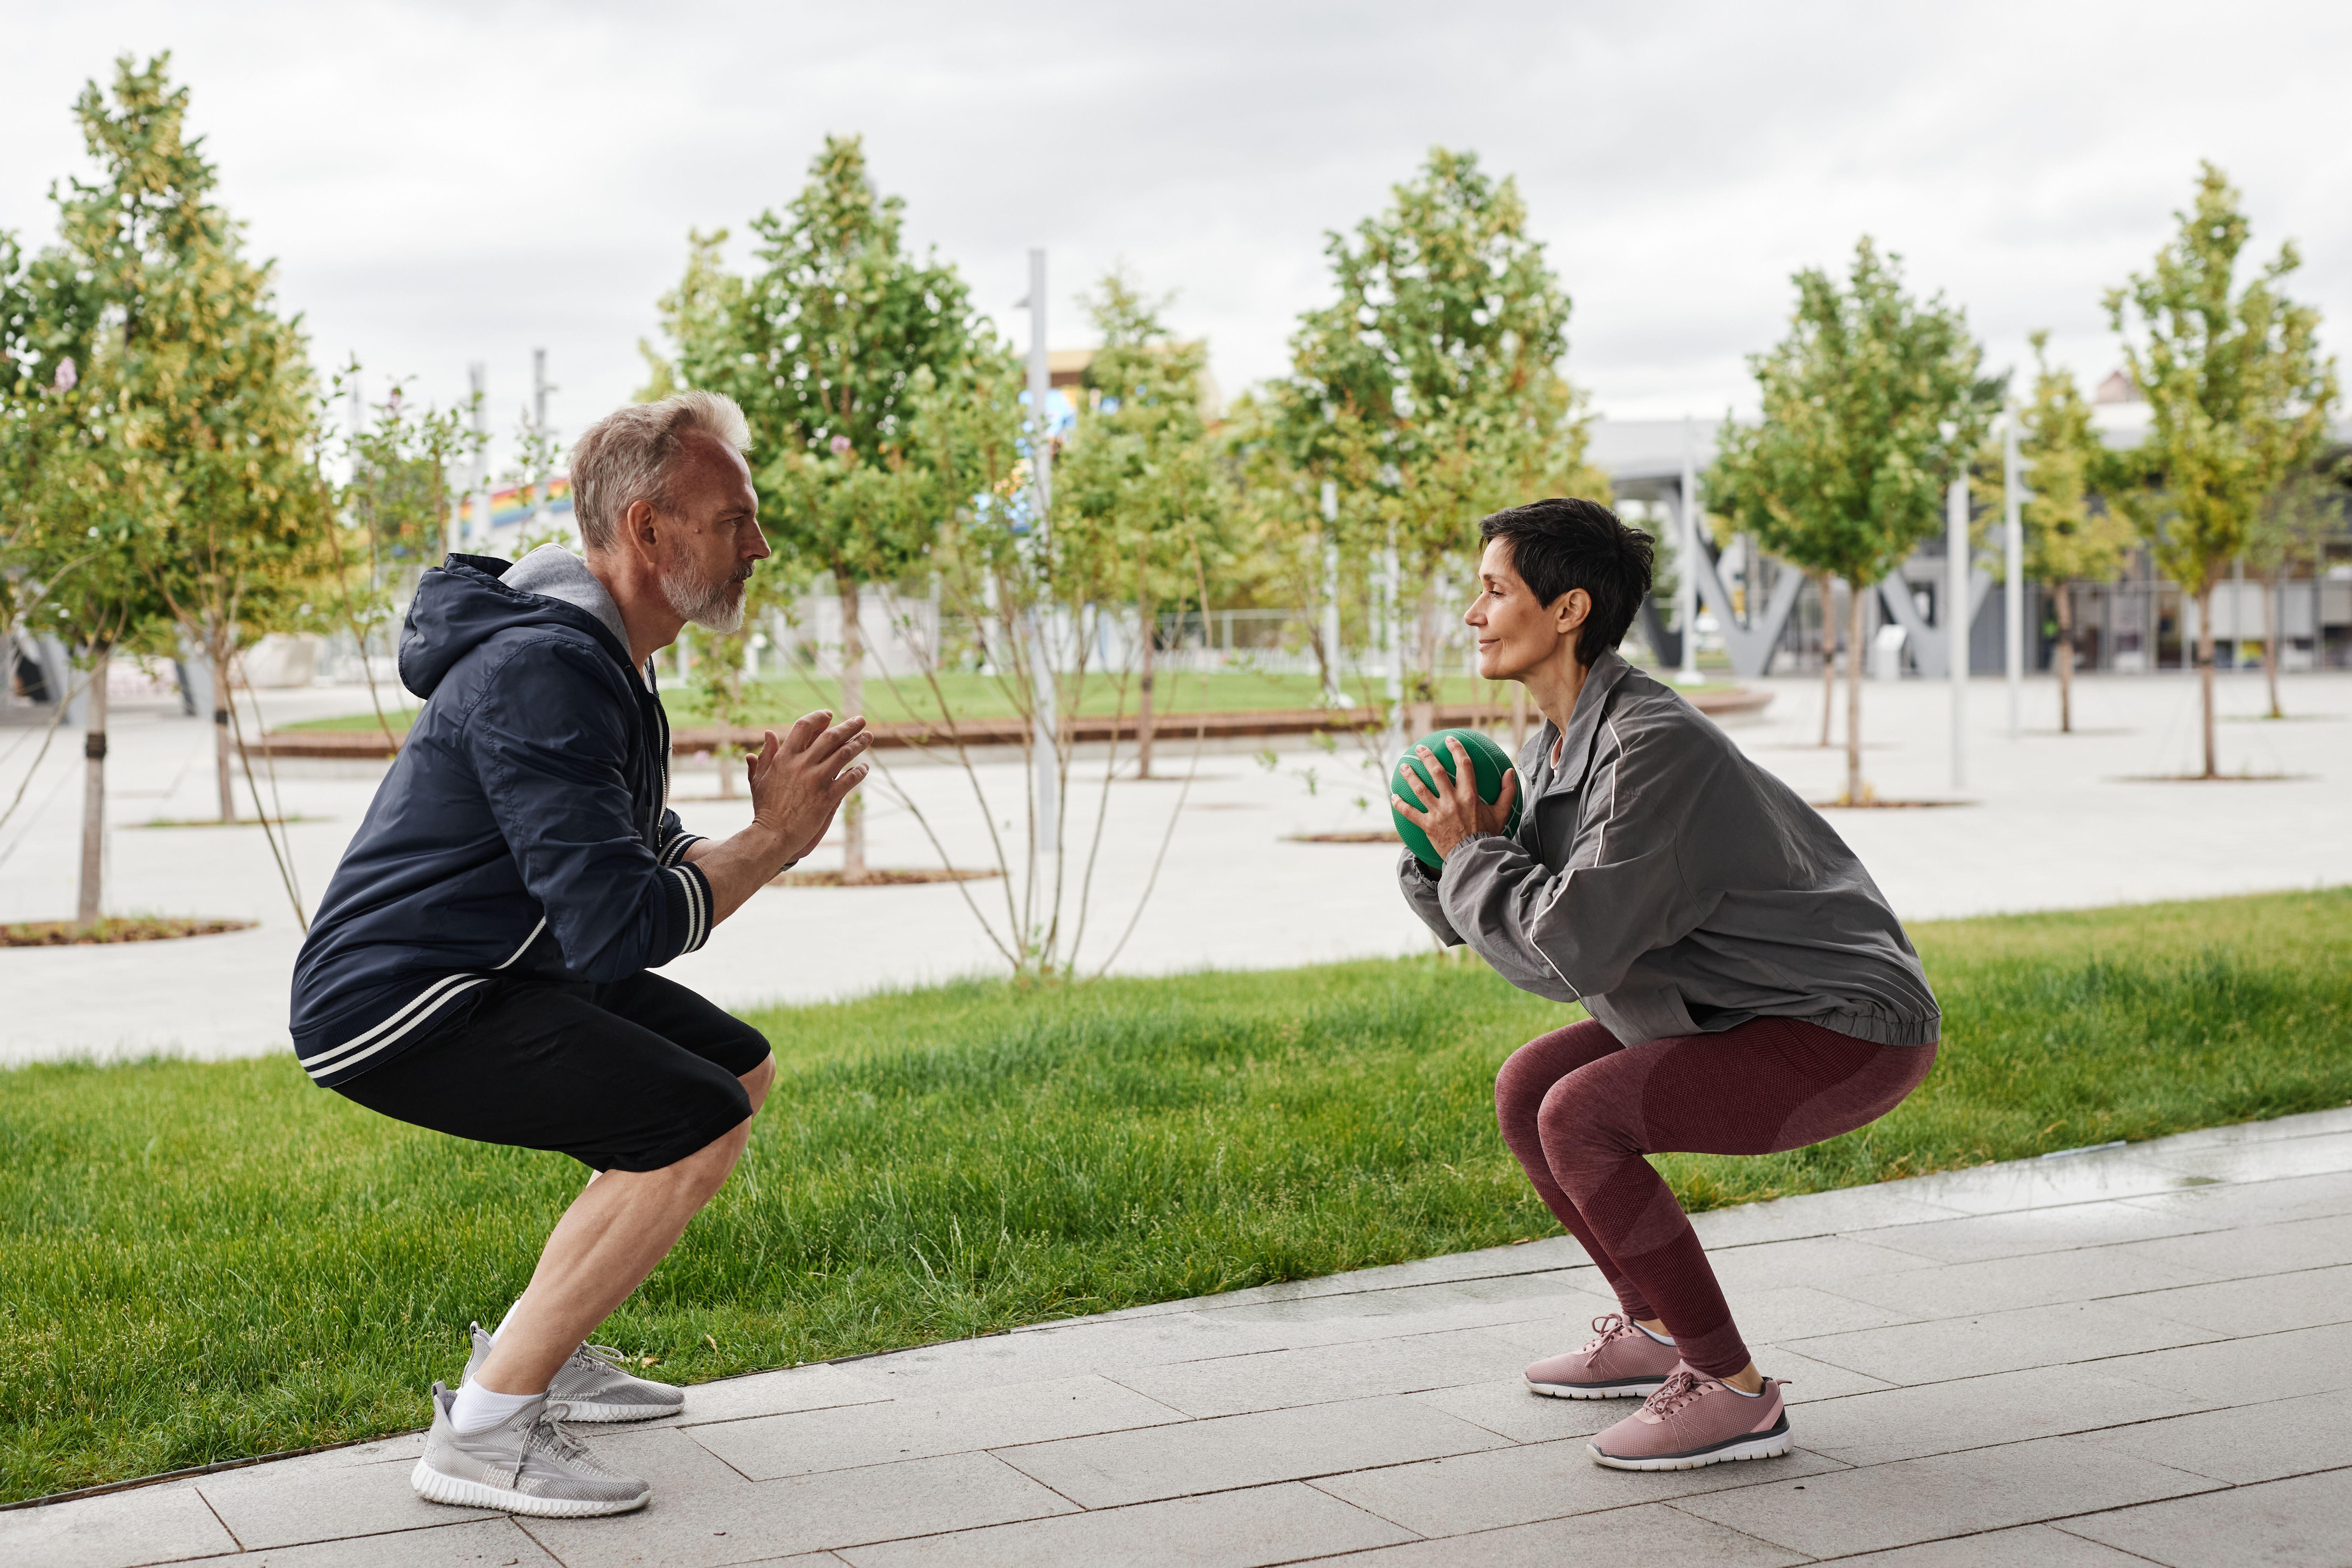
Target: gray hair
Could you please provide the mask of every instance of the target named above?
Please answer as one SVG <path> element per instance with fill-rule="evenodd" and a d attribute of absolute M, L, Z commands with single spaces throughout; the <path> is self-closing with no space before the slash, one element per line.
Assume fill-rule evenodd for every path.
<path fill-rule="evenodd" d="M 668 510 L 670 472 L 685 436 L 692 431 L 709 435 L 741 453 L 751 446 L 749 426 L 738 404 L 723 395 L 691 389 L 653 402 L 624 407 L 593 423 L 573 444 L 569 460 L 575 520 L 586 549 L 602 552 L 616 545 L 621 521 L 635 503 L 647 500 L 658 510 Z"/>

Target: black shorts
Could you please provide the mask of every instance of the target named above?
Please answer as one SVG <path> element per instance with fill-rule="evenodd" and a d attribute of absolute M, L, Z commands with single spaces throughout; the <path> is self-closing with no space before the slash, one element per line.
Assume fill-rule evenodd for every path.
<path fill-rule="evenodd" d="M 481 999 L 464 1016 L 393 1060 L 334 1087 L 345 1097 L 396 1120 L 474 1141 L 561 1152 L 596 1170 L 659 1170 L 705 1147 L 749 1118 L 752 1109 L 740 1079 L 770 1055 L 765 1037 L 698 994 L 648 972 L 607 985 L 505 980 L 480 988 Z"/>

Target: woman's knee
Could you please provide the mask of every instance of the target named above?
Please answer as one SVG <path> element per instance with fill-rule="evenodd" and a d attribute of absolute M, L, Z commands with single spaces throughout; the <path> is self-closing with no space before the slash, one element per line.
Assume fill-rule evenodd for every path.
<path fill-rule="evenodd" d="M 1544 1094 L 1535 1118 L 1536 1127 L 1549 1163 L 1559 1172 L 1641 1154 L 1641 1129 L 1626 1125 L 1620 1096 L 1594 1073 L 1574 1073 L 1559 1080 Z"/>
<path fill-rule="evenodd" d="M 1595 1020 L 1587 1019 L 1533 1039 L 1515 1051 L 1498 1072 L 1496 1091 L 1498 1116 L 1507 1127 L 1532 1122 L 1549 1090 L 1580 1068 L 1621 1048 L 1614 1037 Z"/>

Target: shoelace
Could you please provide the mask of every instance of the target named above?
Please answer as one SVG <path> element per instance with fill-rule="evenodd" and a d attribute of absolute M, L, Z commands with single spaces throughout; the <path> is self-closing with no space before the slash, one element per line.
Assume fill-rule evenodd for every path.
<path fill-rule="evenodd" d="M 597 1367 L 626 1373 L 625 1356 L 615 1348 L 583 1342 L 572 1354 L 571 1361 L 593 1368 Z"/>
<path fill-rule="evenodd" d="M 1661 1418 L 1670 1415 L 1699 1396 L 1714 1381 L 1702 1379 L 1687 1369 L 1675 1371 L 1645 1401 L 1643 1407 L 1643 1413 Z"/>
<path fill-rule="evenodd" d="M 546 1453 L 558 1459 L 586 1468 L 599 1474 L 604 1473 L 581 1437 L 564 1424 L 571 1407 L 559 1402 L 549 1402 L 526 1440 L 526 1447 Z"/>
<path fill-rule="evenodd" d="M 1635 1331 L 1635 1326 L 1629 1319 L 1618 1314 L 1605 1314 L 1591 1321 L 1591 1326 L 1598 1337 L 1583 1346 L 1579 1353 L 1591 1354 L 1599 1351 L 1610 1343 Z"/>

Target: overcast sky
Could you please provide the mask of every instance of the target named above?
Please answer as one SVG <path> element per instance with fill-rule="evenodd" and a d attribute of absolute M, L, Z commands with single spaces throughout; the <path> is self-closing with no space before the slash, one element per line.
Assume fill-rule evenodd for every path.
<path fill-rule="evenodd" d="M 1227 392 L 1283 369 L 1297 312 L 1328 297 L 1323 237 L 1379 208 L 1434 143 L 1475 149 L 1492 170 L 1514 174 L 1574 304 L 1568 372 L 1608 416 L 1717 416 L 1752 401 L 1742 359 L 1780 334 L 1797 267 L 1841 265 L 1863 232 L 1904 256 L 1912 285 L 1964 305 L 1997 366 L 2023 361 L 2030 330 L 2051 327 L 2059 356 L 2094 381 L 2116 363 L 2100 295 L 2150 258 L 2209 156 L 2244 190 L 2260 257 L 2292 237 L 2306 258 L 2294 290 L 2324 309 L 2334 345 L 2352 321 L 2352 148 L 2345 110 L 2352 9 L 2341 4 L 1674 4 L 1034 5 L 519 3 L 484 0 L 352 0 L 337 5 L 4 1 L 8 67 L 0 105 L 0 226 L 36 244 L 52 237 L 49 183 L 82 164 L 71 100 L 120 53 L 167 50 L 254 252 L 278 260 L 282 305 L 304 314 L 322 369 L 356 353 L 374 387 L 399 374 L 436 400 L 462 395 L 467 362 L 488 362 L 496 426 L 509 428 L 528 395 L 531 348 L 549 350 L 557 429 L 572 434 L 641 384 L 636 340 L 656 332 L 655 300 L 679 274 L 688 228 L 730 227 L 790 200 L 824 133 L 863 132 L 881 186 L 906 198 L 909 238 L 956 263 L 1003 330 L 1025 341 L 1025 250 L 1049 247 L 1055 345 L 1086 342 L 1075 296 L 1122 258 L 1189 335 L 1205 335 Z"/>

